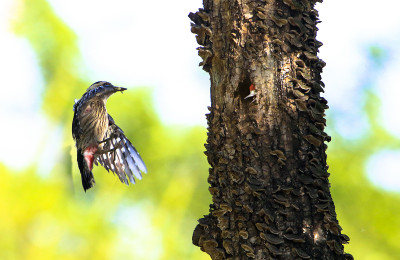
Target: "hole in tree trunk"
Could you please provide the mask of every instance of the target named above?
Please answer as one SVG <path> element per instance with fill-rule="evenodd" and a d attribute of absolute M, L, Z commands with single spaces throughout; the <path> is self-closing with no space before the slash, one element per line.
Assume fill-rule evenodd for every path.
<path fill-rule="evenodd" d="M 241 100 L 248 100 L 249 102 L 252 101 L 252 98 L 245 99 L 245 97 L 249 95 L 250 93 L 250 86 L 252 83 L 249 75 L 246 72 L 246 75 L 244 75 L 243 80 L 239 83 L 238 92 L 239 95 Z"/>

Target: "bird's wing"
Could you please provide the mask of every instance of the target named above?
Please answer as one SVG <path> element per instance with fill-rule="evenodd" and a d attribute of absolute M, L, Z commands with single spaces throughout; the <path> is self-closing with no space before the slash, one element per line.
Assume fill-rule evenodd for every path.
<path fill-rule="evenodd" d="M 80 108 L 81 100 L 76 100 L 75 98 L 75 104 L 74 102 L 73 109 L 74 113 L 72 125 L 72 135 L 75 141 L 78 141 L 80 138 L 81 133 L 82 135 L 82 129 L 80 125 L 80 122 L 77 115 L 78 115 Z"/>
<path fill-rule="evenodd" d="M 109 124 L 107 132 L 103 142 L 102 150 L 112 150 L 105 153 L 97 155 L 97 160 L 95 163 L 99 162 L 108 172 L 110 170 L 119 177 L 120 181 L 128 185 L 128 178 L 131 183 L 135 183 L 134 177 L 140 180 L 142 176 L 141 172 L 147 173 L 147 169 L 142 159 L 136 149 L 126 137 L 123 132 L 115 123 L 111 116 L 108 115 L 109 120 Z"/>

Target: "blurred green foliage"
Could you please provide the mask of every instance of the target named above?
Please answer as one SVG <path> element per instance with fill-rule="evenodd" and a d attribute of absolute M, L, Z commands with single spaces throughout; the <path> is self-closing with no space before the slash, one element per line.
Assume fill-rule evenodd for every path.
<path fill-rule="evenodd" d="M 203 151 L 203 145 L 206 139 L 206 130 L 202 128 L 168 127 L 161 123 L 153 108 L 151 91 L 147 88 L 137 88 L 112 97 L 108 103 L 109 112 L 141 153 L 148 166 L 149 174 L 135 185 L 127 187 L 119 182 L 118 178 L 98 167 L 93 170 L 98 184 L 85 194 L 81 186 L 79 173 L 75 160 L 76 153 L 71 135 L 72 106 L 74 98 L 79 98 L 91 83 L 84 79 L 75 35 L 56 15 L 45 0 L 24 0 L 20 6 L 20 15 L 15 24 L 15 32 L 29 40 L 37 55 L 45 83 L 43 95 L 43 109 L 53 124 L 62 126 L 64 142 L 62 147 L 63 157 L 54 167 L 50 176 L 42 177 L 34 166 L 23 172 L 13 172 L 1 164 L 0 206 L 0 259 L 209 259 L 207 255 L 191 244 L 191 236 L 198 219 L 208 212 L 208 205 L 211 200 L 206 183 L 208 167 Z M 365 163 L 371 155 L 383 148 L 399 149 L 399 141 L 382 129 L 377 121 L 378 102 L 373 94 L 367 93 L 366 111 L 371 127 L 367 135 L 351 143 L 332 130 L 333 142 L 329 145 L 328 162 L 331 167 L 332 192 L 340 223 L 352 240 L 346 248 L 357 259 L 396 259 L 400 254 L 400 199 L 399 195 L 377 189 L 365 177 Z"/>
<path fill-rule="evenodd" d="M 117 178 L 100 167 L 94 169 L 97 185 L 85 194 L 81 186 L 80 176 L 76 162 L 76 153 L 71 134 L 72 106 L 75 98 L 79 98 L 92 82 L 88 82 L 80 75 L 84 70 L 81 65 L 76 36 L 55 14 L 47 2 L 43 0 L 25 0 L 19 7 L 19 17 L 15 23 L 15 30 L 19 35 L 27 38 L 37 55 L 45 83 L 42 106 L 43 110 L 53 124 L 60 125 L 63 131 L 62 159 L 55 164 L 50 176 L 44 177 L 38 173 L 35 165 L 23 172 L 13 172 L 1 165 L 0 195 L 4 198 L 0 202 L 0 259 L 208 259 L 207 255 L 191 244 L 191 236 L 198 219 L 207 212 L 211 199 L 208 192 L 206 179 L 208 167 L 202 148 L 206 137 L 206 130 L 201 127 L 188 128 L 182 127 L 167 127 L 162 125 L 153 108 L 151 89 L 145 88 L 128 89 L 123 95 L 114 95 L 108 102 L 108 111 L 141 153 L 148 167 L 149 174 L 136 184 L 128 187 L 119 182 Z"/>
<path fill-rule="evenodd" d="M 365 90 L 365 105 L 364 112 L 367 116 L 370 128 L 365 135 L 355 141 L 351 141 L 341 136 L 331 127 L 333 142 L 329 145 L 328 154 L 328 162 L 331 174 L 330 181 L 332 185 L 331 191 L 335 203 L 339 221 L 344 233 L 350 237 L 350 244 L 345 246 L 345 250 L 353 254 L 356 259 L 365 259 L 369 260 L 380 259 L 397 259 L 400 255 L 400 194 L 388 192 L 377 188 L 366 178 L 366 166 L 370 157 L 379 151 L 387 149 L 394 150 L 400 149 L 400 140 L 388 133 L 381 125 L 379 121 L 379 100 L 373 92 Z"/>

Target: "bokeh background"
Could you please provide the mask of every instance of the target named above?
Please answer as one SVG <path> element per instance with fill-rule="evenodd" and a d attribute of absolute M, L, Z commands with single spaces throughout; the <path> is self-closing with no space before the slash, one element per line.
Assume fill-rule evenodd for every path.
<path fill-rule="evenodd" d="M 207 255 L 191 244 L 191 236 L 198 219 L 207 213 L 211 198 L 207 189 L 208 164 L 203 153 L 206 136 L 205 113 L 210 102 L 208 75 L 199 68 L 194 35 L 190 34 L 190 22 L 187 15 L 201 7 L 201 0 L 152 1 L 54 0 L 1 0 L 0 5 L 0 122 L 1 127 L 0 172 L 0 259 L 209 259 Z M 340 224 L 352 241 L 344 248 L 358 259 L 400 259 L 400 129 L 398 76 L 400 72 L 400 24 L 395 1 L 383 0 L 379 2 L 334 0 L 318 4 L 320 19 L 318 39 L 324 43 L 319 56 L 328 63 L 322 76 L 326 86 L 324 96 L 329 102 L 328 133 L 333 136 L 328 151 L 333 196 Z M 114 176 L 101 168 L 95 168 L 96 186 L 85 194 L 82 189 L 71 135 L 72 107 L 75 98 L 80 98 L 89 85 L 100 79 L 130 89 L 122 95 L 114 95 L 109 99 L 108 110 L 140 152 L 150 173 L 135 185 L 125 186 Z"/>

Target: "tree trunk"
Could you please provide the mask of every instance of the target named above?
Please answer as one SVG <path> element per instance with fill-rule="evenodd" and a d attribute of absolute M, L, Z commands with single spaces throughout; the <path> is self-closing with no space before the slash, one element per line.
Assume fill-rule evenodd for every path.
<path fill-rule="evenodd" d="M 343 253 L 343 244 L 350 239 L 341 233 L 330 192 L 325 151 L 327 147 L 324 141 L 331 140 L 324 131 L 325 124 L 324 111 L 328 107 L 325 99 L 319 96 L 323 86 L 320 74 L 325 63 L 316 56 L 321 43 L 316 40 L 318 14 L 314 7 L 316 1 L 298 0 L 239 1 L 219 0 L 204 0 L 204 9 L 188 15 L 193 20 L 192 29 L 199 44 L 199 55 L 204 59 L 200 64 L 211 76 L 211 107 L 208 116 L 208 138 L 206 146 L 206 155 L 211 166 L 208 180 L 213 200 L 210 210 L 210 214 L 201 219 L 193 234 L 193 242 L 214 259 L 352 259 L 352 255 Z"/>

